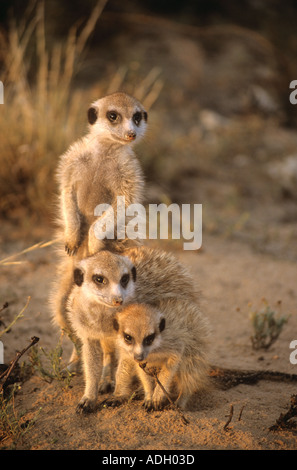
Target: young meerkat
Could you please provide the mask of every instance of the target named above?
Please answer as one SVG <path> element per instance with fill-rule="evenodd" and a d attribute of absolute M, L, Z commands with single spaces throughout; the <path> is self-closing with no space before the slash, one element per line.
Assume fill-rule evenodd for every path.
<path fill-rule="evenodd" d="M 131 380 L 136 374 L 139 378 L 144 390 L 144 405 L 147 410 L 160 410 L 169 400 L 162 389 L 155 381 L 141 366 L 145 364 L 145 368 L 155 368 L 158 372 L 158 379 L 168 393 L 174 390 L 177 397 L 176 403 L 180 408 L 184 409 L 194 392 L 205 390 L 208 385 L 208 367 L 206 355 L 208 336 L 208 325 L 195 302 L 182 300 L 176 299 L 162 300 L 157 308 L 144 304 L 131 304 L 118 313 L 113 322 L 118 335 L 117 340 L 117 345 L 119 352 L 119 362 L 116 374 L 116 384 L 113 398 L 107 400 L 106 404 L 110 406 L 117 406 L 130 398 L 132 392 L 131 385 Z"/>
<path fill-rule="evenodd" d="M 82 359 L 85 378 L 85 392 L 78 405 L 78 411 L 89 411 L 93 409 L 96 403 L 98 391 L 103 393 L 113 389 L 116 363 L 116 333 L 113 327 L 113 320 L 118 310 L 124 305 L 137 302 L 144 302 L 158 307 L 163 299 L 171 300 L 178 299 L 183 303 L 190 299 L 196 302 L 198 295 L 195 291 L 195 286 L 191 276 L 183 265 L 171 254 L 161 250 L 140 246 L 140 247 L 127 249 L 121 255 L 104 250 L 79 262 L 74 272 L 75 285 L 72 290 L 67 303 L 68 320 L 73 330 L 82 344 Z M 181 308 L 180 315 L 184 316 Z"/>
<path fill-rule="evenodd" d="M 141 167 L 132 148 L 133 144 L 139 141 L 145 133 L 147 125 L 147 113 L 139 101 L 125 93 L 118 92 L 104 97 L 92 103 L 88 111 L 89 133 L 75 143 L 61 156 L 57 171 L 57 178 L 59 186 L 59 216 L 57 221 L 58 229 L 57 238 L 64 240 L 65 249 L 69 257 L 58 248 L 60 259 L 55 280 L 51 289 L 50 302 L 54 322 L 73 339 L 74 335 L 66 315 L 66 304 L 73 285 L 73 274 L 74 266 L 77 261 L 95 253 L 106 247 L 122 250 L 124 246 L 139 243 L 126 239 L 117 241 L 117 232 L 115 227 L 114 240 L 101 240 L 96 238 L 94 230 L 97 218 L 93 211 L 100 204 L 108 204 L 113 208 L 115 221 L 117 196 L 125 196 L 125 206 L 141 202 L 144 183 Z M 77 359 L 75 347 L 69 362 L 76 365 Z"/>
<path fill-rule="evenodd" d="M 102 241 L 97 239 L 94 233 L 94 226 L 97 219 L 94 213 L 95 207 L 102 203 L 109 204 L 113 208 L 116 216 L 116 208 L 117 196 L 124 196 L 126 208 L 129 204 L 141 202 L 144 182 L 141 167 L 132 148 L 132 144 L 136 143 L 144 136 L 147 125 L 147 113 L 139 101 L 125 93 L 118 92 L 104 97 L 92 103 L 88 111 L 89 133 L 81 139 L 76 142 L 61 156 L 57 172 L 57 177 L 60 190 L 60 221 L 64 234 L 65 250 L 70 256 L 80 252 L 80 258 L 96 253 L 102 246 Z"/>

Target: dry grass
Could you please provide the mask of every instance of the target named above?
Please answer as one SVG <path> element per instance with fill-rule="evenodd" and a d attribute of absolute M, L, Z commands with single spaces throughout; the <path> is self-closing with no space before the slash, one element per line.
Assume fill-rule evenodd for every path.
<path fill-rule="evenodd" d="M 45 31 L 44 3 L 34 0 L 29 3 L 23 19 L 17 24 L 12 18 L 8 31 L 0 31 L 0 63 L 2 64 L 1 77 L 4 84 L 4 104 L 1 109 L 0 120 L 1 133 L 0 150 L 0 214 L 10 214 L 14 209 L 24 208 L 39 215 L 48 215 L 51 208 L 51 199 L 55 190 L 54 172 L 59 155 L 64 152 L 70 143 L 86 131 L 86 114 L 81 112 L 94 97 L 91 90 L 74 89 L 73 80 L 84 62 L 87 43 L 108 0 L 99 0 L 83 25 L 71 27 L 65 41 L 54 43 L 50 48 Z M 162 86 L 159 69 L 153 69 L 137 88 L 135 95 L 140 99 L 144 99 L 146 106 L 150 107 L 157 97 Z M 105 93 L 117 90 L 125 80 L 128 71 L 121 69 L 115 75 L 108 88 L 104 90 L 102 85 L 96 86 L 96 98 Z"/>
<path fill-rule="evenodd" d="M 0 145 L 0 180 L 0 211 L 5 213 L 20 206 L 27 206 L 33 211 L 48 212 L 49 196 L 53 190 L 53 172 L 58 156 L 78 132 L 77 126 L 81 124 L 77 118 L 83 103 L 83 94 L 72 89 L 72 82 L 78 68 L 89 37 L 107 0 L 100 0 L 95 7 L 81 31 L 78 35 L 75 27 L 71 27 L 66 42 L 54 44 L 50 51 L 47 45 L 45 31 L 44 2 L 31 1 L 21 22 L 17 24 L 12 19 L 7 33 L 1 32 L 0 41 L 2 52 L 3 75 L 5 101 L 0 118 L 2 134 Z"/>

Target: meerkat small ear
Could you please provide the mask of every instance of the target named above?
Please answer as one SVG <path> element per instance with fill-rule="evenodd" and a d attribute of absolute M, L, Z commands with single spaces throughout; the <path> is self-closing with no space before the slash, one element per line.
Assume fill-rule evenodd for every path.
<path fill-rule="evenodd" d="M 76 268 L 73 273 L 73 275 L 74 281 L 77 286 L 81 286 L 83 284 L 84 280 L 84 274 L 82 270 L 78 268 Z"/>
<path fill-rule="evenodd" d="M 98 116 L 98 112 L 96 108 L 92 106 L 88 109 L 88 120 L 89 124 L 93 125 L 97 120 Z"/>
<path fill-rule="evenodd" d="M 160 321 L 159 328 L 160 332 L 162 332 L 165 328 L 165 324 L 166 322 L 164 316 Z"/>
<path fill-rule="evenodd" d="M 118 331 L 119 329 L 119 324 L 116 318 L 114 318 L 113 321 L 113 327 L 115 331 Z"/>
<path fill-rule="evenodd" d="M 132 276 L 134 283 L 136 280 L 136 268 L 133 266 L 131 270 Z"/>
<path fill-rule="evenodd" d="M 148 119 L 148 114 L 145 110 L 143 113 L 143 117 L 145 121 L 146 123 Z"/>

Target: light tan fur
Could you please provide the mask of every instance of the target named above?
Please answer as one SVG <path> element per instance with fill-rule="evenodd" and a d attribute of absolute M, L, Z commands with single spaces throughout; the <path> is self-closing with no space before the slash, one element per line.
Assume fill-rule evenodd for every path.
<path fill-rule="evenodd" d="M 169 252 L 159 249 L 144 246 L 126 248 L 121 255 L 128 257 L 135 267 L 137 272 L 136 293 L 137 303 L 144 303 L 148 302 L 152 305 L 158 305 L 161 299 L 167 298 L 192 299 L 198 302 L 200 297 L 200 290 L 188 269 L 180 262 L 176 256 Z"/>
<path fill-rule="evenodd" d="M 141 104 L 134 98 L 124 93 L 115 93 L 104 97 L 92 103 L 88 111 L 89 131 L 85 136 L 76 142 L 61 156 L 57 171 L 57 179 L 59 187 L 58 215 L 57 222 L 58 228 L 56 237 L 63 240 L 58 249 L 59 257 L 59 264 L 55 281 L 51 290 L 50 302 L 53 314 L 53 320 L 57 324 L 71 336 L 73 333 L 66 316 L 66 304 L 73 285 L 73 270 L 77 261 L 93 254 L 106 247 L 120 250 L 134 243 L 128 239 L 118 240 L 115 226 L 115 240 L 98 240 L 94 233 L 94 227 L 98 219 L 94 213 L 96 206 L 103 203 L 108 204 L 113 208 L 116 222 L 116 208 L 117 196 L 124 196 L 126 207 L 132 203 L 140 203 L 142 199 L 144 182 L 141 167 L 132 148 L 132 144 L 140 140 L 144 134 L 146 129 L 147 113 Z M 74 352 L 71 360 L 77 359 Z"/>
<path fill-rule="evenodd" d="M 177 405 L 181 408 L 185 408 L 190 397 L 197 391 L 205 390 L 208 384 L 208 366 L 206 356 L 208 337 L 208 325 L 195 302 L 176 299 L 161 300 L 157 309 L 146 304 L 137 304 L 128 306 L 118 313 L 114 323 L 114 327 L 118 333 L 117 344 L 119 351 L 119 363 L 116 375 L 116 385 L 113 400 L 110 400 L 109 404 L 122 402 L 132 396 L 131 379 L 136 373 L 140 379 L 145 393 L 144 402 L 145 409 L 162 409 L 168 400 L 166 395 L 160 386 L 140 367 L 140 363 L 146 363 L 146 368 L 156 368 L 158 372 L 158 379 L 168 393 L 174 390 L 177 395 Z"/>
<path fill-rule="evenodd" d="M 79 411 L 85 411 L 94 408 L 98 390 L 103 392 L 112 388 L 114 380 L 114 373 L 116 354 L 116 333 L 113 328 L 113 320 L 117 312 L 122 306 L 137 302 L 144 302 L 158 307 L 164 299 L 183 302 L 189 299 L 196 303 L 198 298 L 192 278 L 185 268 L 171 253 L 142 246 L 144 247 L 126 249 L 121 255 L 107 251 L 102 251 L 79 262 L 77 272 L 81 274 L 81 281 L 73 288 L 68 301 L 68 318 L 73 329 L 83 345 L 83 361 L 86 385 L 84 395 L 78 406 Z M 108 281 L 103 288 L 95 284 L 93 280 L 94 275 L 105 277 Z M 118 296 L 119 303 L 114 305 L 110 299 L 107 303 L 102 296 L 102 291 L 109 299 L 114 295 Z M 124 274 L 129 274 L 129 282 L 125 288 L 121 287 L 120 282 Z M 99 367 L 102 363 L 99 353 L 99 347 L 93 348 L 94 341 L 101 346 L 103 354 L 103 368 Z M 185 314 L 181 309 L 180 314 Z"/>

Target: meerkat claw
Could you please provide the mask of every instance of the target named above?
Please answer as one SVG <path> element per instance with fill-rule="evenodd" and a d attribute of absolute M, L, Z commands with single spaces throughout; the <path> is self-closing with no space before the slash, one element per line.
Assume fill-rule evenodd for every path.
<path fill-rule="evenodd" d="M 83 397 L 78 404 L 76 408 L 76 413 L 79 414 L 84 414 L 93 412 L 95 409 L 95 403 L 94 401 L 87 398 L 88 397 Z"/>

